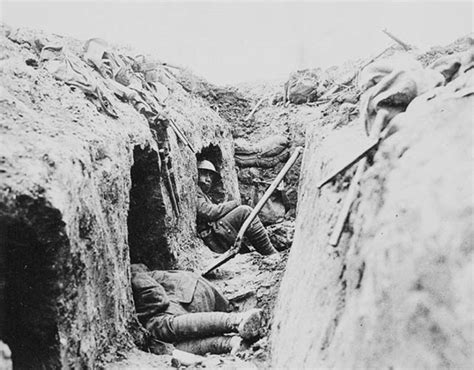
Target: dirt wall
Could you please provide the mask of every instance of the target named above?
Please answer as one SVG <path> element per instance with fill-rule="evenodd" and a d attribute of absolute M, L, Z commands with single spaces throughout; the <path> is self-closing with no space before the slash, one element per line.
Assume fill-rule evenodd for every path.
<path fill-rule="evenodd" d="M 195 232 L 195 188 L 197 176 L 195 153 L 188 150 L 172 131 L 168 130 L 173 168 L 181 213 L 174 214 L 170 205 L 170 195 L 159 169 L 158 148 L 146 119 L 132 106 L 110 94 L 110 100 L 118 115 L 113 119 L 98 107 L 96 99 L 52 76 L 43 66 L 39 56 L 39 48 L 50 40 L 61 42 L 80 58 L 82 54 L 79 41 L 28 31 L 12 31 L 2 26 L 0 38 L 1 49 L 0 68 L 1 75 L 0 198 L 0 339 L 10 347 L 14 366 L 42 368 L 76 367 L 91 368 L 107 355 L 113 357 L 115 352 L 131 347 L 143 339 L 135 315 L 129 279 L 130 258 L 137 258 L 162 268 L 198 266 L 203 247 Z M 219 145 L 222 154 L 223 186 L 233 197 L 238 197 L 230 130 L 218 115 L 201 99 L 192 97 L 172 78 L 167 84 L 170 94 L 165 112 L 176 121 L 197 151 L 212 143 Z M 140 222 L 129 221 L 129 215 L 140 217 Z M 81 64 L 94 75 L 100 77 L 91 67 Z"/>
<path fill-rule="evenodd" d="M 210 158 L 216 166 L 221 176 L 221 190 L 230 199 L 240 199 L 234 157 L 234 149 L 230 124 L 218 115 L 204 98 L 188 93 L 184 88 L 177 72 L 177 79 L 168 81 L 167 86 L 171 93 L 168 99 L 165 111 L 175 122 L 185 134 L 196 153 L 192 152 L 177 136 L 172 130 L 168 129 L 169 134 L 171 162 L 176 179 L 177 190 L 180 201 L 180 212 L 179 217 L 173 214 L 169 197 L 166 193 L 164 199 L 167 212 L 167 226 L 168 240 L 176 257 L 177 267 L 198 270 L 204 267 L 206 258 L 210 258 L 210 252 L 196 236 L 196 208 L 197 160 L 202 153 L 206 154 L 211 149 L 219 154 Z"/>
<path fill-rule="evenodd" d="M 342 160 L 340 153 L 349 155 L 354 147 L 361 146 L 363 142 L 360 125 L 357 121 L 333 131 L 324 130 L 324 121 L 308 130 L 300 184 L 295 237 L 278 300 L 272 334 L 272 367 L 280 368 L 468 368 L 473 360 L 473 338 L 472 231 L 473 204 L 472 189 L 472 69 L 461 83 L 456 94 L 450 85 L 412 102 L 405 114 L 400 114 L 394 123 L 399 130 L 383 142 L 361 181 L 361 195 L 353 208 L 338 246 L 333 248 L 328 242 L 353 170 L 318 191 L 316 185 L 335 165 L 334 157 Z"/>

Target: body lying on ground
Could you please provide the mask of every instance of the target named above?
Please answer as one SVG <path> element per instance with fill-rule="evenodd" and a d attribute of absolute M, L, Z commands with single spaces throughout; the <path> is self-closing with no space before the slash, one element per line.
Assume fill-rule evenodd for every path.
<path fill-rule="evenodd" d="M 186 271 L 149 271 L 144 264 L 133 264 L 131 268 L 132 276 L 132 287 L 136 310 L 140 322 L 149 331 L 153 338 L 159 341 L 172 344 L 180 350 L 200 355 L 208 353 L 234 353 L 245 348 L 245 341 L 253 339 L 258 337 L 261 323 L 261 310 L 255 309 L 242 313 L 229 313 L 230 307 L 229 301 L 224 297 L 220 291 L 199 275 Z"/>
<path fill-rule="evenodd" d="M 242 225 L 252 211 L 251 207 L 244 205 L 239 205 L 238 201 L 234 200 L 229 201 L 218 204 L 215 204 L 208 195 L 214 181 L 214 177 L 218 175 L 213 164 L 210 161 L 205 160 L 198 162 L 197 216 L 197 230 L 206 245 L 213 251 L 217 253 L 223 253 L 230 249 L 234 243 L 238 233 Z M 257 215 L 244 235 L 247 241 L 254 247 L 256 251 L 263 255 L 269 255 L 272 260 L 279 260 L 280 256 L 270 241 L 268 234 Z M 248 249 L 242 247 L 241 252 L 248 252 Z"/>

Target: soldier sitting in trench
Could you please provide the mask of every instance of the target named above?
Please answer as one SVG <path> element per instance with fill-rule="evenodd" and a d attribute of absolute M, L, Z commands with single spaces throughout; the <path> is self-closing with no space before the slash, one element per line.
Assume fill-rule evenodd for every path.
<path fill-rule="evenodd" d="M 231 248 L 235 241 L 238 233 L 242 225 L 252 211 L 251 207 L 245 205 L 241 205 L 235 200 L 225 202 L 217 204 L 213 203 L 208 194 L 213 184 L 215 177 L 219 175 L 211 161 L 203 160 L 198 162 L 197 216 L 197 231 L 204 242 L 212 251 L 222 254 Z M 272 262 L 280 260 L 280 254 L 273 246 L 270 240 L 267 232 L 257 215 L 243 236 L 250 242 L 256 251 L 263 255 L 268 255 L 267 261 Z M 241 253 L 250 252 L 244 245 L 241 249 Z"/>
<path fill-rule="evenodd" d="M 180 350 L 200 355 L 208 353 L 235 353 L 246 348 L 246 341 L 257 337 L 261 326 L 262 313 L 260 309 L 254 309 L 241 313 L 227 313 L 230 309 L 229 301 L 213 286 L 205 279 L 194 273 L 186 271 L 149 271 L 144 264 L 132 264 L 131 268 L 133 296 L 138 317 L 143 326 L 149 331 L 154 339 L 164 342 L 171 343 Z M 231 333 L 235 335 L 225 335 Z"/>

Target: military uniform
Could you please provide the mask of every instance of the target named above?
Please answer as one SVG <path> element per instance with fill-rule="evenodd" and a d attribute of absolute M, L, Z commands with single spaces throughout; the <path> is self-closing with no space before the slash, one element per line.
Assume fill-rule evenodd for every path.
<path fill-rule="evenodd" d="M 238 233 L 242 225 L 252 211 L 251 207 L 245 205 L 241 205 L 236 201 L 229 201 L 218 204 L 213 203 L 211 199 L 198 186 L 197 193 L 197 230 L 200 236 L 208 247 L 216 253 L 223 253 L 229 249 L 234 243 Z M 267 233 L 260 220 L 257 215 L 251 224 L 244 235 L 251 245 L 262 255 L 270 255 L 278 252 L 272 245 Z"/>
<path fill-rule="evenodd" d="M 203 278 L 194 273 L 185 271 L 146 271 L 139 265 L 132 265 L 132 288 L 138 319 L 154 338 L 164 342 L 173 343 L 177 349 L 197 354 L 229 352 L 232 348 L 231 341 L 232 337 L 223 335 L 224 333 L 238 332 L 239 314 L 225 312 L 230 310 L 229 302 L 219 291 Z"/>

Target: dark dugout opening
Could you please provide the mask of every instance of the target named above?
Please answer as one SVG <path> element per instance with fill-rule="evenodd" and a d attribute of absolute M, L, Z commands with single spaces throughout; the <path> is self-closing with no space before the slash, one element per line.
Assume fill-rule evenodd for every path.
<path fill-rule="evenodd" d="M 210 145 L 203 148 L 200 153 L 197 153 L 196 156 L 197 161 L 207 160 L 213 163 L 218 173 L 220 174 L 222 169 L 222 152 L 218 145 Z M 219 203 L 225 200 L 225 193 L 223 185 L 221 176 L 215 176 L 213 181 L 213 185 L 209 193 L 210 197 L 216 202 Z"/>
<path fill-rule="evenodd" d="M 59 296 L 61 292 L 60 271 L 64 267 L 64 262 L 59 255 L 67 250 L 69 245 L 59 211 L 45 206 L 43 201 L 19 195 L 10 215 L 4 207 L 0 216 L 0 338 L 11 348 L 13 367 L 17 369 L 52 369 L 61 367 L 59 332 L 61 303 Z"/>
<path fill-rule="evenodd" d="M 128 238 L 131 263 L 143 263 L 151 269 L 168 269 L 174 264 L 174 258 L 170 251 L 166 236 L 166 212 L 160 180 L 160 169 L 158 153 L 149 147 L 142 149 L 137 145 L 133 151 L 134 163 L 131 169 L 131 178 L 132 184 L 130 192 L 130 206 L 128 216 Z"/>

